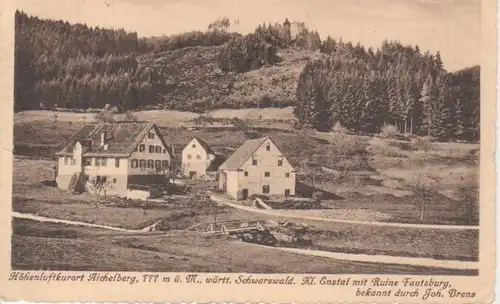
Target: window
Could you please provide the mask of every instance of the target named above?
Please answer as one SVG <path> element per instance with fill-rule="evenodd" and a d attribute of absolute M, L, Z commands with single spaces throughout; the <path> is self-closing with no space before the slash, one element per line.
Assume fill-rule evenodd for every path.
<path fill-rule="evenodd" d="M 187 159 L 191 160 L 190 159 L 192 158 L 191 154 L 187 154 Z"/>
<path fill-rule="evenodd" d="M 253 158 L 252 163 L 254 166 L 258 164 L 258 162 L 255 158 L 254 160 Z"/>
<path fill-rule="evenodd" d="M 155 138 L 155 134 L 152 132 L 151 131 L 148 135 L 149 140 L 150 139 L 154 139 Z"/>
<path fill-rule="evenodd" d="M 87 158 L 85 159 L 84 160 L 84 166 L 91 166 L 92 164 L 92 160 L 91 158 Z"/>
<path fill-rule="evenodd" d="M 195 157 L 199 160 L 201 160 L 201 155 L 199 154 Z"/>
<path fill-rule="evenodd" d="M 163 153 L 166 154 L 167 153 L 167 149 L 163 149 Z"/>
<path fill-rule="evenodd" d="M 265 177 L 270 177 L 270 172 L 265 172 Z"/>
<path fill-rule="evenodd" d="M 283 160 L 278 160 L 278 166 L 282 166 L 283 164 Z"/>
<path fill-rule="evenodd" d="M 102 158 L 101 161 L 101 166 L 107 166 L 107 158 Z"/>
<path fill-rule="evenodd" d="M 270 151 L 270 144 L 267 144 L 266 146 L 266 150 L 269 151 Z"/>
<path fill-rule="evenodd" d="M 147 167 L 150 168 L 154 168 L 154 160 L 148 160 L 147 163 Z"/>
<path fill-rule="evenodd" d="M 267 194 L 270 193 L 270 187 L 269 185 L 265 185 L 263 186 L 262 187 L 262 192 Z"/>
<path fill-rule="evenodd" d="M 146 160 L 142 159 L 140 161 L 140 168 L 146 168 Z"/>
<path fill-rule="evenodd" d="M 196 148 L 196 144 L 192 144 L 192 148 Z"/>
<path fill-rule="evenodd" d="M 143 144 L 142 143 L 139 147 L 139 151 L 141 152 L 145 152 L 145 145 Z"/>
<path fill-rule="evenodd" d="M 115 167 L 118 168 L 120 167 L 120 160 L 121 159 L 117 158 L 115 160 Z"/>
<path fill-rule="evenodd" d="M 155 153 L 161 153 L 162 151 L 162 147 L 160 146 L 156 146 L 155 149 Z"/>
<path fill-rule="evenodd" d="M 248 171 L 245 171 L 244 174 L 244 176 L 248 176 L 249 175 Z"/>
<path fill-rule="evenodd" d="M 290 177 L 290 173 L 286 172 L 288 173 L 285 173 L 285 177 L 288 177 L 286 178 Z"/>
<path fill-rule="evenodd" d="M 76 161 L 76 159 L 72 158 L 71 161 L 71 165 L 75 165 Z"/>
<path fill-rule="evenodd" d="M 95 158 L 95 166 L 101 166 L 101 158 Z"/>
<path fill-rule="evenodd" d="M 284 193 L 285 197 L 286 197 L 290 196 L 290 189 L 285 189 Z"/>
<path fill-rule="evenodd" d="M 155 146 L 151 145 L 149 145 L 149 153 L 154 153 L 155 151 Z"/>
<path fill-rule="evenodd" d="M 161 160 L 156 160 L 155 163 L 155 168 L 157 169 L 161 169 L 162 168 L 161 164 Z"/>
<path fill-rule="evenodd" d="M 68 165 L 68 163 L 69 157 L 64 157 L 64 165 Z"/>
<path fill-rule="evenodd" d="M 168 161 L 164 160 L 162 162 L 162 168 L 164 169 L 168 168 Z"/>
<path fill-rule="evenodd" d="M 116 184 L 117 180 L 117 178 L 113 178 L 113 183 Z"/>
<path fill-rule="evenodd" d="M 131 168 L 137 168 L 138 166 L 138 160 L 136 159 L 132 159 L 131 162 Z"/>

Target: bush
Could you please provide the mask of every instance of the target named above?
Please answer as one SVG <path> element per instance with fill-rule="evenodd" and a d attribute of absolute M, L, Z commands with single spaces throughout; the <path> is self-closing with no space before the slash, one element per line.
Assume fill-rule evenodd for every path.
<path fill-rule="evenodd" d="M 379 137 L 384 138 L 395 138 L 399 132 L 398 133 L 398 129 L 395 126 L 391 125 L 386 125 L 381 128 L 381 132 L 379 133 Z"/>
<path fill-rule="evenodd" d="M 407 142 L 391 141 L 387 144 L 390 146 L 396 147 L 402 150 L 407 151 L 413 151 L 417 150 L 416 148 L 409 143 Z"/>
<path fill-rule="evenodd" d="M 344 134 L 345 134 L 349 131 L 344 127 L 343 127 L 339 121 L 337 121 L 334 126 L 332 130 L 332 131 Z"/>
<path fill-rule="evenodd" d="M 159 198 L 163 197 L 164 191 L 163 187 L 156 185 L 151 187 L 149 198 L 154 198 L 152 199 Z"/>

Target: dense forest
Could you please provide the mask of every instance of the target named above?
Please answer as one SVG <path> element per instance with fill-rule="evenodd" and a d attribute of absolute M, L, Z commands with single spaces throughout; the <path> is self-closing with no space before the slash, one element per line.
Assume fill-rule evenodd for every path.
<path fill-rule="evenodd" d="M 422 54 L 418 47 L 404 46 L 395 42 L 384 41 L 382 47 L 376 51 L 347 43 L 332 43 L 329 59 L 309 62 L 304 68 L 298 80 L 297 95 L 298 102 L 295 108 L 295 113 L 300 125 L 320 130 L 330 130 L 337 123 L 349 129 L 377 134 L 384 125 L 389 124 L 396 126 L 400 132 L 430 136 L 445 140 L 454 139 L 469 140 L 479 138 L 479 118 L 480 104 L 479 67 L 468 68 L 455 73 L 448 73 L 444 70 L 439 52 L 433 56 L 427 52 Z"/>
<path fill-rule="evenodd" d="M 432 136 L 444 139 L 459 139 L 470 140 L 479 138 L 479 67 L 468 68 L 454 73 L 445 72 L 439 53 L 421 52 L 417 46 L 405 46 L 397 42 L 385 41 L 378 50 L 328 38 L 322 40 L 317 32 L 309 30 L 303 23 L 262 24 L 247 36 L 232 32 L 228 18 L 216 20 L 204 31 L 197 31 L 162 37 L 139 38 L 137 34 L 120 29 L 115 30 L 31 17 L 22 12 L 16 12 L 15 51 L 15 111 L 44 108 L 59 107 L 86 109 L 91 108 L 102 108 L 108 105 L 116 106 L 119 110 L 136 109 L 165 102 L 163 97 L 169 94 L 168 90 L 175 90 L 175 84 L 166 85 L 164 79 L 141 62 L 141 57 L 161 54 L 189 47 L 202 46 L 217 46 L 218 52 L 216 66 L 227 75 L 242 73 L 279 63 L 278 50 L 292 47 L 322 53 L 323 60 L 309 61 L 303 68 L 297 83 L 295 114 L 300 128 L 305 126 L 320 130 L 328 130 L 338 123 L 351 130 L 375 133 L 386 124 L 396 125 L 401 132 Z"/>

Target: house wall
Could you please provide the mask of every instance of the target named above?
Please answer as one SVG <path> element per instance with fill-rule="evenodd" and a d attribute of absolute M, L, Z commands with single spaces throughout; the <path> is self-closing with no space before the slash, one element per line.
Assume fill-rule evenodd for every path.
<path fill-rule="evenodd" d="M 59 188 L 64 189 L 68 189 L 71 178 L 75 173 L 77 173 L 81 172 L 81 167 L 74 164 L 72 166 L 71 160 L 74 158 L 71 156 L 60 156 L 58 160 L 58 171 L 56 179 L 57 184 Z M 66 158 L 67 159 L 67 163 L 66 165 L 64 159 Z"/>
<path fill-rule="evenodd" d="M 118 158 L 112 157 L 106 157 L 107 161 L 106 166 L 102 166 L 102 159 L 105 157 L 99 157 L 101 160 L 101 165 L 96 167 L 96 157 L 85 157 L 84 160 L 90 160 L 90 165 L 84 165 L 84 174 L 88 176 L 89 180 L 97 176 L 106 176 L 106 178 L 110 183 L 104 192 L 100 194 L 105 195 L 117 195 L 124 196 L 126 195 L 128 172 L 128 166 L 129 160 L 125 157 Z M 94 191 L 90 188 L 87 182 L 87 190 L 92 193 Z M 116 165 L 115 160 L 118 159 L 118 168 Z"/>
<path fill-rule="evenodd" d="M 290 195 L 295 195 L 295 174 L 291 165 L 269 138 L 254 154 L 249 160 L 247 160 L 237 173 L 238 187 L 238 191 L 242 191 L 242 189 L 248 189 L 248 195 L 258 194 L 271 195 L 284 195 L 286 189 L 290 190 Z M 263 193 L 262 188 L 264 185 L 269 185 L 270 193 Z M 252 159 L 257 159 L 257 165 L 253 165 Z M 279 159 L 283 161 L 282 166 L 278 166 Z M 270 176 L 266 177 L 264 172 L 269 172 Z M 265 146 L 270 145 L 270 149 L 268 152 Z M 248 176 L 245 176 L 245 171 L 248 172 Z M 287 172 L 290 177 L 285 177 Z"/>
<path fill-rule="evenodd" d="M 164 146 L 159 136 L 162 135 L 158 134 L 154 128 L 149 131 L 154 134 L 154 138 L 149 140 L 148 134 L 145 136 L 137 148 L 132 154 L 129 161 L 128 166 L 128 175 L 149 175 L 154 173 L 155 169 L 153 168 L 147 168 L 147 161 L 150 160 L 156 161 L 157 160 L 164 161 L 168 161 L 168 164 L 170 164 L 171 160 L 170 154 L 168 152 L 168 147 Z M 149 153 L 149 145 L 156 146 L 161 146 L 162 148 L 161 153 Z M 140 159 L 146 160 L 146 168 L 140 168 Z M 136 158 L 138 166 L 135 168 L 132 167 L 132 160 Z M 139 148 L 142 143 L 145 147 L 144 152 L 140 152 Z"/>
<path fill-rule="evenodd" d="M 68 189 L 71 179 L 74 174 L 82 172 L 82 146 L 77 142 L 74 147 L 72 156 L 60 156 L 58 159 L 58 169 L 56 181 L 59 188 L 64 189 Z"/>
<path fill-rule="evenodd" d="M 227 172 L 227 184 L 226 193 L 232 197 L 236 199 L 238 199 L 238 171 L 224 171 Z"/>
<path fill-rule="evenodd" d="M 207 153 L 207 152 L 203 147 L 196 139 L 192 139 L 184 148 L 182 152 L 182 158 L 181 169 L 184 176 L 189 176 L 190 172 L 196 172 L 196 178 L 206 175 L 206 170 L 214 159 L 215 155 Z"/>

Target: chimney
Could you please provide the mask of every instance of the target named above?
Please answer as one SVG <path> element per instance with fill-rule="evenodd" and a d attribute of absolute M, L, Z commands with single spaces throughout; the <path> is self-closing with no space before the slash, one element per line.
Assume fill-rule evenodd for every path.
<path fill-rule="evenodd" d="M 104 146 L 105 142 L 105 132 L 104 130 L 101 134 L 101 143 L 100 145 L 101 147 Z"/>

